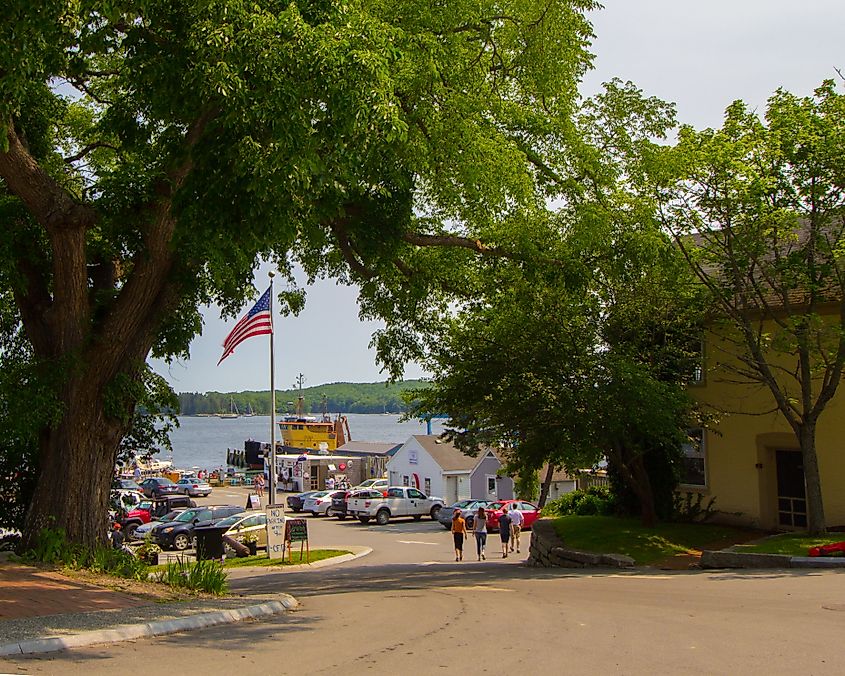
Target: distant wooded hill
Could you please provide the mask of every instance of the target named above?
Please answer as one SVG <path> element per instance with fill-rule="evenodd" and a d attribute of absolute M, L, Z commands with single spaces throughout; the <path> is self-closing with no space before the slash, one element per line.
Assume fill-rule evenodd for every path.
<path fill-rule="evenodd" d="M 326 411 L 334 413 L 400 413 L 405 409 L 400 394 L 405 390 L 424 386 L 424 380 L 409 380 L 394 384 L 376 383 L 334 383 L 301 389 L 305 412 L 314 414 L 322 412 L 324 395 L 326 399 Z M 240 413 L 246 412 L 251 408 L 255 414 L 270 415 L 270 391 L 179 393 L 180 415 L 212 414 L 230 411 L 232 400 Z M 300 390 L 276 390 L 276 410 L 282 413 L 292 409 Z"/>

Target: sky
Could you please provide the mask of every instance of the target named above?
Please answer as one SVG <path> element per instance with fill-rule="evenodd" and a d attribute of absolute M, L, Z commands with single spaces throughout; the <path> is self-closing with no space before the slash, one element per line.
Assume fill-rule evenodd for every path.
<path fill-rule="evenodd" d="M 587 75 L 580 91 L 588 96 L 613 77 L 632 81 L 646 93 L 677 104 L 678 120 L 698 128 L 719 126 L 726 106 L 738 98 L 762 112 L 769 96 L 780 86 L 798 95 L 809 95 L 825 78 L 839 79 L 835 68 L 845 69 L 845 49 L 841 40 L 845 21 L 845 3 L 841 0 L 706 0 L 604 0 L 605 8 L 590 15 L 594 28 L 595 69 Z M 326 279 L 309 288 L 305 310 L 297 317 L 275 317 L 275 388 L 291 388 L 298 373 L 304 374 L 306 387 L 335 382 L 372 382 L 384 380 L 369 344 L 380 323 L 359 321 L 356 289 Z M 269 342 L 264 336 L 243 342 L 220 366 L 215 366 L 222 352 L 221 343 L 237 319 L 221 320 L 218 307 L 204 308 L 204 332 L 191 343 L 191 359 L 168 365 L 153 359 L 152 366 L 179 392 L 269 390 Z M 269 282 L 267 265 L 256 273 L 256 289 L 263 293 Z M 405 378 L 417 378 L 426 375 L 417 364 L 406 367 Z"/>

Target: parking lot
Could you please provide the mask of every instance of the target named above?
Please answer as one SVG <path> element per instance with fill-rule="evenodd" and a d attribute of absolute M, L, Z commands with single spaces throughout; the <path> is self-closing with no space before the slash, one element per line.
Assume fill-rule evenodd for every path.
<path fill-rule="evenodd" d="M 410 519 L 395 519 L 385 526 L 379 526 L 372 523 L 365 525 L 354 519 L 339 520 L 333 517 L 314 517 L 309 514 L 288 512 L 289 516 L 303 517 L 308 521 L 309 544 L 312 549 L 349 546 L 370 547 L 374 551 L 363 560 L 369 565 L 396 563 L 432 563 L 455 562 L 452 535 L 440 524 L 427 518 L 417 521 Z M 195 498 L 198 505 L 227 504 L 246 506 L 248 497 L 253 489 L 246 487 L 216 487 L 208 498 Z M 498 536 L 493 533 L 488 536 L 487 552 L 488 561 L 509 564 L 520 564 L 527 556 L 530 532 L 522 534 L 522 555 L 513 554 L 503 560 L 500 554 L 501 548 Z M 475 541 L 471 538 L 465 544 L 464 561 L 475 561 Z M 287 493 L 278 493 L 277 504 L 284 504 Z M 266 492 L 261 504 L 266 507 L 267 497 Z"/>

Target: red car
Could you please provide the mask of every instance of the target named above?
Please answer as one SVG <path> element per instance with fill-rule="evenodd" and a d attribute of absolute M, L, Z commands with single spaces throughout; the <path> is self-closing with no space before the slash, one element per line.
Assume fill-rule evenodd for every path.
<path fill-rule="evenodd" d="M 522 513 L 524 520 L 522 527 L 524 529 L 529 529 L 532 525 L 540 516 L 540 509 L 535 505 L 526 501 L 516 500 L 505 500 L 491 503 L 489 507 L 485 509 L 487 516 L 487 527 L 488 531 L 497 531 L 499 518 L 505 509 L 510 512 L 513 508 L 514 503 L 520 505 L 516 508 Z"/>

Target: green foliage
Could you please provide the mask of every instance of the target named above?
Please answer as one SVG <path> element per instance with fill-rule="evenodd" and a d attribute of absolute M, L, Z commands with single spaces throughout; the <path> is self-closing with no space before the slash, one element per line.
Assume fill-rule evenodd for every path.
<path fill-rule="evenodd" d="M 548 502 L 542 511 L 543 516 L 557 517 L 571 515 L 597 515 L 608 516 L 614 514 L 616 510 L 616 498 L 608 487 L 598 486 L 591 486 L 585 490 L 576 490 L 565 494 L 555 500 Z"/>
<path fill-rule="evenodd" d="M 406 409 L 401 395 L 408 390 L 419 386 L 423 381 L 409 380 L 392 383 L 333 383 L 311 387 L 303 387 L 301 391 L 304 398 L 305 413 L 320 414 L 324 406 L 329 413 L 398 413 Z M 239 411 L 244 412 L 251 408 L 255 414 L 269 415 L 270 403 L 269 391 L 232 392 L 180 393 L 178 397 L 178 409 L 181 415 L 211 414 L 229 410 L 230 400 L 234 401 Z M 281 412 L 294 411 L 299 389 L 276 391 L 277 408 Z"/>
<path fill-rule="evenodd" d="M 162 551 L 161 547 L 153 543 L 147 539 L 139 546 L 135 550 L 135 555 L 141 560 L 150 565 L 156 565 L 158 562 L 158 556 Z"/>
<path fill-rule="evenodd" d="M 516 478 L 514 487 L 515 497 L 524 500 L 533 502 L 536 501 L 540 493 L 540 482 L 536 471 L 519 474 Z"/>
<path fill-rule="evenodd" d="M 187 589 L 193 591 L 199 591 L 215 595 L 224 595 L 228 589 L 227 575 L 220 561 L 212 560 L 201 560 L 194 562 L 180 560 L 176 562 L 167 564 L 164 570 L 157 574 L 157 580 L 175 589 Z"/>
<path fill-rule="evenodd" d="M 683 522 L 705 522 L 713 518 L 718 512 L 715 508 L 716 496 L 712 496 L 705 503 L 703 494 L 699 492 L 676 492 L 674 496 L 673 507 L 673 520 Z"/>
<path fill-rule="evenodd" d="M 24 561 L 54 565 L 60 565 L 74 569 L 87 569 L 97 573 L 103 573 L 136 580 L 146 580 L 148 570 L 146 563 L 128 552 L 107 546 L 101 546 L 90 549 L 80 544 L 69 542 L 64 530 L 60 528 L 45 528 L 40 531 L 34 547 L 24 552 L 21 557 Z"/>

